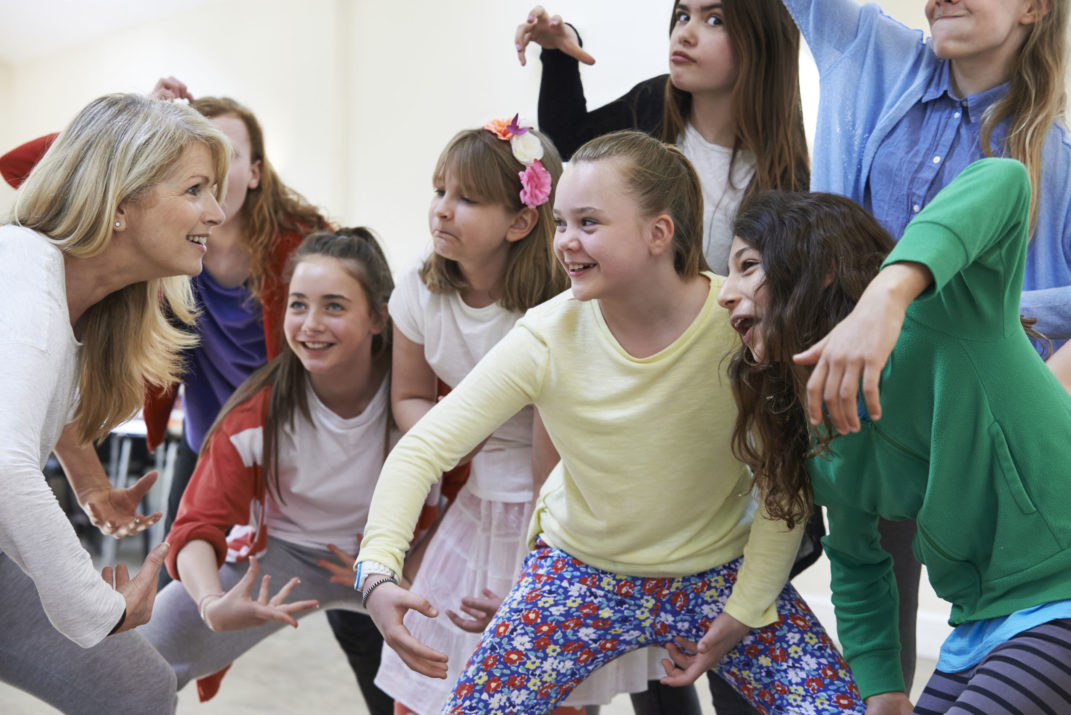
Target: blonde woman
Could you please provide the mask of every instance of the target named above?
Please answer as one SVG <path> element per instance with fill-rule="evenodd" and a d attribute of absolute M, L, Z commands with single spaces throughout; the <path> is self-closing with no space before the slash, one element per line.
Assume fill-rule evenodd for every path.
<path fill-rule="evenodd" d="M 169 314 L 183 322 L 192 321 L 191 295 L 186 277 L 199 273 L 210 230 L 224 219 L 218 200 L 226 176 L 230 147 L 225 137 L 190 108 L 133 95 L 109 95 L 91 102 L 60 135 L 21 187 L 7 224 L 0 226 L 0 279 L 9 298 L 0 319 L 0 378 L 2 447 L 0 453 L 0 661 L 0 680 L 25 690 L 65 712 L 173 712 L 175 705 L 175 678 L 167 664 L 140 635 L 125 632 L 149 620 L 155 593 L 156 573 L 166 553 L 166 544 L 154 550 L 133 580 L 122 565 L 98 575 L 47 486 L 40 468 L 60 436 L 83 444 L 102 437 L 140 408 L 146 384 L 161 386 L 174 381 L 179 367 L 176 354 L 193 339 L 169 323 Z"/>

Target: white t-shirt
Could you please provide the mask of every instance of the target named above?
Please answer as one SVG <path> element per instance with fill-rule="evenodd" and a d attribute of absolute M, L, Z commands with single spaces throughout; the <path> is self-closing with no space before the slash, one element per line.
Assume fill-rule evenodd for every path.
<path fill-rule="evenodd" d="M 738 207 L 745 191 L 755 172 L 755 159 L 749 150 L 742 150 L 738 153 L 730 181 L 728 182 L 732 149 L 706 141 L 691 124 L 687 123 L 677 142 L 677 146 L 692 163 L 698 173 L 702 186 L 704 206 L 703 251 L 711 270 L 720 275 L 727 275 L 729 253 L 732 240 L 732 225 Z"/>
<path fill-rule="evenodd" d="M 279 438 L 279 486 L 285 503 L 279 503 L 269 489 L 266 511 L 266 525 L 272 537 L 305 547 L 322 549 L 332 543 L 350 553 L 357 553 L 358 540 L 365 527 L 370 499 L 388 449 L 398 437 L 394 429 L 388 445 L 389 395 L 389 374 L 362 413 L 354 418 L 342 418 L 323 404 L 309 384 L 306 389 L 312 424 L 297 413 L 293 426 L 284 425 Z"/>
<path fill-rule="evenodd" d="M 422 259 L 409 266 L 399 277 L 389 303 L 389 311 L 394 323 L 406 338 L 424 346 L 424 358 L 436 375 L 451 388 L 456 387 L 482 357 L 510 331 L 523 313 L 506 310 L 496 303 L 482 308 L 469 307 L 456 292 L 442 294 L 432 293 L 418 276 Z M 488 501 L 513 502 L 530 501 L 532 494 L 531 450 L 533 410 L 529 405 L 496 430 L 473 460 L 467 487 L 477 496 Z"/>
<path fill-rule="evenodd" d="M 33 580 L 46 614 L 57 630 L 84 648 L 99 643 L 118 622 L 126 606 L 122 596 L 102 581 L 42 474 L 43 467 L 69 416 L 78 380 L 80 346 L 72 331 L 66 297 L 64 260 L 60 251 L 45 237 L 29 229 L 8 225 L 0 227 L 0 283 L 4 288 L 5 307 L 0 312 L 0 457 L 0 549 Z"/>

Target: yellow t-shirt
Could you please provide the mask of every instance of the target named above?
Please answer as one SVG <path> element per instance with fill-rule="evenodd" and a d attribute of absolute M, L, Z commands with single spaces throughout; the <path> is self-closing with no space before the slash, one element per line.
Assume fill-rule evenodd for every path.
<path fill-rule="evenodd" d="M 540 493 L 529 536 L 542 534 L 545 541 L 596 568 L 641 577 L 685 576 L 704 571 L 746 555 L 725 611 L 747 625 L 757 627 L 776 621 L 775 601 L 787 580 L 803 532 L 767 518 L 761 507 L 750 523 L 745 517 L 751 505 L 749 474 L 730 453 L 730 437 L 737 413 L 723 367 L 737 339 L 715 299 L 723 279 L 707 273 L 712 288 L 697 318 L 673 343 L 652 357 L 634 358 L 621 347 L 605 324 L 597 300 L 579 302 L 567 292 L 527 312 L 511 332 L 486 355 L 467 377 L 405 436 L 387 459 L 373 498 L 360 559 L 383 563 L 398 572 L 426 493 L 438 477 L 523 406 L 534 403 L 561 457 Z"/>

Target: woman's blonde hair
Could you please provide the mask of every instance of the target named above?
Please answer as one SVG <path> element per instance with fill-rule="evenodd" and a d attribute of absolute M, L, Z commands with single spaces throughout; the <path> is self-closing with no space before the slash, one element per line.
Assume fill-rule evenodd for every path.
<path fill-rule="evenodd" d="M 1037 0 L 1041 16 L 1030 28 L 1017 56 L 1015 68 L 1006 94 L 985 111 L 980 134 L 981 144 L 986 156 L 993 156 L 992 135 L 997 125 L 1008 119 L 1008 131 L 1004 142 L 1003 155 L 1018 160 L 1026 166 L 1033 191 L 1030 206 L 1030 233 L 1036 228 L 1042 176 L 1042 154 L 1049 131 L 1055 121 L 1063 116 L 1066 102 L 1065 72 L 1066 66 L 1067 0 Z"/>
<path fill-rule="evenodd" d="M 104 252 L 113 237 L 113 220 L 120 204 L 143 197 L 172 171 L 189 145 L 200 141 L 212 155 L 216 199 L 222 198 L 231 151 L 229 141 L 202 116 L 186 106 L 131 94 L 113 94 L 96 99 L 84 108 L 54 142 L 20 187 L 10 221 L 45 235 L 59 250 L 74 258 L 88 258 Z M 196 343 L 196 336 L 171 323 L 172 318 L 188 326 L 194 319 L 195 305 L 187 276 L 178 276 L 134 283 L 105 297 L 85 312 L 79 387 L 80 398 L 75 415 L 78 435 L 84 441 L 102 438 L 117 425 L 132 417 L 143 404 L 146 385 L 162 388 L 178 380 L 181 369 L 179 351 Z"/>
<path fill-rule="evenodd" d="M 249 286 L 250 293 L 264 303 L 263 291 L 266 277 L 273 273 L 280 235 L 285 231 L 295 231 L 301 234 L 327 229 L 328 225 L 319 210 L 298 193 L 284 184 L 266 155 L 263 131 L 254 114 L 242 104 L 229 97 L 200 97 L 189 104 L 207 119 L 230 115 L 240 120 L 246 128 L 250 142 L 250 163 L 260 162 L 260 177 L 258 187 L 249 190 L 241 209 L 243 236 L 251 255 Z"/>
<path fill-rule="evenodd" d="M 642 217 L 653 217 L 662 213 L 668 214 L 673 221 L 674 231 L 672 243 L 675 270 L 682 278 L 690 278 L 709 268 L 702 252 L 703 200 L 700 180 L 692 164 L 676 146 L 659 141 L 644 133 L 630 130 L 611 133 L 587 142 L 572 155 L 571 162 L 576 163 L 616 159 L 622 161 L 622 180 L 635 200 Z"/>
<path fill-rule="evenodd" d="M 528 129 L 542 142 L 544 153 L 541 162 L 552 178 L 552 191 L 547 201 L 536 209 L 538 216 L 536 224 L 527 236 L 510 244 L 509 251 L 498 302 L 507 311 L 524 311 L 547 300 L 568 288 L 568 279 L 553 254 L 552 244 L 555 226 L 553 216 L 554 193 L 562 170 L 562 164 L 557 150 L 545 136 L 534 129 Z M 462 131 L 453 137 L 438 159 L 433 176 L 433 184 L 441 186 L 447 173 L 451 173 L 466 194 L 480 200 L 504 206 L 510 213 L 522 210 L 520 173 L 526 168 L 513 155 L 509 141 L 502 140 L 490 131 L 481 128 Z M 442 293 L 464 290 L 467 284 L 456 262 L 433 253 L 425 261 L 418 274 L 431 292 Z"/>

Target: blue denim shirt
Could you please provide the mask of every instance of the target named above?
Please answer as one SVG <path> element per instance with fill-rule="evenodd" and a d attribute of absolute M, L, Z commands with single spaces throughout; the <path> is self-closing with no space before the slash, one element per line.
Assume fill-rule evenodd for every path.
<path fill-rule="evenodd" d="M 878 147 L 871 170 L 866 180 L 862 204 L 897 241 L 910 220 L 968 165 L 985 157 L 979 140 L 984 111 L 1007 92 L 1007 83 L 961 99 L 955 95 L 950 83 L 949 63 L 942 63 L 920 98 L 896 124 Z M 1008 122 L 1002 122 L 995 130 L 991 139 L 994 155 L 1000 156 Z"/>
<path fill-rule="evenodd" d="M 947 73 L 947 62 L 936 57 L 921 31 L 907 27 L 883 14 L 876 4 L 859 5 L 855 0 L 782 0 L 795 20 L 815 59 L 820 75 L 820 101 L 813 149 L 811 190 L 839 193 L 865 205 L 869 185 L 885 158 L 886 140 L 904 118 L 922 103 L 942 72 Z M 1037 227 L 1029 245 L 1020 312 L 1038 319 L 1038 329 L 1053 339 L 1057 346 L 1071 336 L 1071 138 L 1063 122 L 1056 122 L 1050 130 L 1044 147 Z M 934 191 L 966 167 L 960 155 L 934 152 L 923 159 L 933 165 L 933 156 L 942 156 L 937 168 L 944 173 L 931 179 Z M 929 135 L 917 135 L 909 142 L 904 135 L 898 146 L 924 145 Z M 993 101 L 986 92 L 967 100 Z M 879 222 L 900 221 L 879 215 Z M 978 119 L 972 108 L 970 122 Z M 904 178 L 914 172 L 905 168 Z"/>

